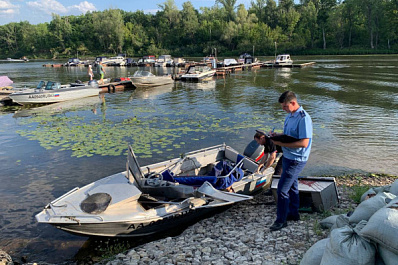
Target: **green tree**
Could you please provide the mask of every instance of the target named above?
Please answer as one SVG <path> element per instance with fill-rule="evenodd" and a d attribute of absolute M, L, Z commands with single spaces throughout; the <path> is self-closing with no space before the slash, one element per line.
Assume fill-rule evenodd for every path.
<path fill-rule="evenodd" d="M 109 9 L 102 12 L 97 12 L 93 14 L 93 24 L 94 34 L 103 51 L 110 51 L 114 53 L 118 52 L 122 52 L 124 38 L 124 25 L 123 18 L 120 11 L 116 9 Z"/>
<path fill-rule="evenodd" d="M 49 27 L 51 39 L 53 40 L 53 47 L 59 49 L 61 50 L 59 51 L 64 51 L 66 47 L 70 45 L 69 41 L 72 33 L 72 27 L 70 23 L 69 22 L 69 18 L 67 17 L 62 17 L 58 15 L 53 13 L 52 16 L 52 20 L 50 23 Z"/>
<path fill-rule="evenodd" d="M 235 7 L 237 0 L 216 0 L 216 3 L 220 3 L 224 8 L 226 13 L 227 19 L 228 23 L 229 22 L 233 20 L 234 20 L 235 16 Z"/>
<path fill-rule="evenodd" d="M 195 40 L 196 31 L 198 30 L 199 26 L 198 13 L 194 8 L 191 2 L 187 2 L 183 3 L 183 8 L 181 12 L 181 17 L 180 30 L 183 34 L 182 38 L 184 39 L 184 43 L 188 44 L 192 44 L 195 43 L 196 38 Z"/>

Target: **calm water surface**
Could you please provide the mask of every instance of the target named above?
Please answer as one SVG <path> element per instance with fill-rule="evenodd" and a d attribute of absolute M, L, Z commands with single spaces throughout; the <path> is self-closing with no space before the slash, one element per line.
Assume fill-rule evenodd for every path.
<path fill-rule="evenodd" d="M 46 225 L 38 225 L 33 218 L 47 203 L 75 187 L 124 170 L 127 145 L 132 144 L 142 165 L 176 157 L 185 152 L 225 142 L 241 152 L 251 140 L 256 128 L 268 130 L 274 127 L 281 132 L 285 115 L 277 101 L 280 94 L 289 89 L 297 93 L 300 103 L 312 117 L 314 125 L 314 136 L 312 153 L 303 175 L 341 174 L 355 172 L 377 172 L 398 175 L 398 56 L 295 57 L 296 64 L 315 60 L 315 66 L 299 69 L 262 69 L 232 74 L 224 79 L 217 79 L 201 84 L 176 83 L 172 86 L 147 89 L 140 89 L 105 95 L 103 99 L 97 97 L 35 109 L 23 108 L 0 108 L 0 212 L 0 248 L 17 258 L 25 254 L 29 261 L 43 261 L 57 263 L 67 260 L 80 259 L 84 254 L 85 246 L 91 243 L 84 237 L 73 236 Z M 47 61 L 35 61 L 27 63 L 0 63 L 0 75 L 7 75 L 14 81 L 16 87 L 31 87 L 41 80 L 52 80 L 67 83 L 77 80 L 87 80 L 86 68 L 46 68 L 41 66 Z M 107 68 L 107 77 L 128 76 L 139 68 Z M 172 69 L 152 69 L 156 74 L 171 73 Z"/>

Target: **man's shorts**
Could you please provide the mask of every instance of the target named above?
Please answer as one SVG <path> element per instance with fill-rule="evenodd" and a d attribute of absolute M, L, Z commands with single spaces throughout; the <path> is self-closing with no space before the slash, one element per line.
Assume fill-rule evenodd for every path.
<path fill-rule="evenodd" d="M 100 76 L 102 80 L 104 77 L 104 73 L 101 73 Z"/>

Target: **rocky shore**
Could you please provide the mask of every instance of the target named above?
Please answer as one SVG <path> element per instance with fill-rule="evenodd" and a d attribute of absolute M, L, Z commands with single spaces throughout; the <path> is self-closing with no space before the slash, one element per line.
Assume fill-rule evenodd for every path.
<path fill-rule="evenodd" d="M 134 264 L 149 264 L 154 265 L 159 264 L 213 264 L 217 265 L 226 264 L 261 264 L 265 265 L 278 264 L 298 264 L 306 251 L 316 242 L 328 236 L 329 231 L 321 229 L 319 222 L 329 215 L 345 213 L 354 209 L 358 205 L 353 201 L 352 196 L 358 186 L 381 186 L 390 184 L 397 178 L 393 176 L 370 174 L 372 175 L 355 175 L 336 178 L 339 194 L 340 203 L 330 211 L 323 213 L 302 213 L 300 222 L 289 221 L 287 227 L 279 231 L 273 232 L 269 230 L 276 217 L 276 208 L 273 196 L 267 196 L 265 192 L 256 195 L 254 200 L 244 202 L 236 205 L 222 213 L 201 221 L 190 227 L 177 237 L 171 237 L 148 243 L 119 254 L 109 260 L 104 260 L 97 264 L 105 265 Z"/>

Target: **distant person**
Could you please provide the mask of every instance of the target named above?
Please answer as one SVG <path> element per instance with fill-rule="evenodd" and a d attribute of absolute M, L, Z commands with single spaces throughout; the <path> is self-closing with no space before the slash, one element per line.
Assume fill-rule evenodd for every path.
<path fill-rule="evenodd" d="M 282 160 L 283 170 L 277 188 L 277 217 L 275 222 L 270 228 L 271 231 L 279 230 L 287 226 L 287 220 L 297 221 L 301 219 L 298 212 L 299 204 L 298 176 L 305 166 L 307 162 L 311 150 L 313 129 L 312 124 L 312 120 L 310 116 L 298 103 L 296 95 L 290 91 L 286 91 L 280 96 L 278 101 L 281 105 L 282 109 L 288 113 L 285 119 L 283 134 L 297 139 L 297 141 L 291 142 L 283 142 L 273 140 L 274 144 L 281 146 L 283 151 L 283 162 Z M 271 136 L 278 135 L 273 132 Z"/>
<path fill-rule="evenodd" d="M 258 173 L 272 166 L 276 160 L 278 154 L 282 153 L 282 149 L 279 145 L 275 145 L 273 141 L 263 132 L 258 130 L 256 130 L 256 134 L 254 135 L 254 139 L 259 145 L 263 145 L 264 147 L 264 153 L 263 157 L 259 160 L 259 165 L 257 171 Z M 280 175 L 282 171 L 282 159 L 279 159 L 279 160 L 276 166 L 275 165 L 275 170 L 274 174 L 276 175 Z"/>
<path fill-rule="evenodd" d="M 106 72 L 105 70 L 102 62 L 99 62 L 97 65 L 97 72 L 100 76 L 100 80 L 99 83 L 100 85 L 104 84 L 104 79 L 103 81 L 104 75 Z"/>
<path fill-rule="evenodd" d="M 91 81 L 92 81 L 94 76 L 92 68 L 92 65 L 88 65 L 88 73 L 90 80 Z"/>

